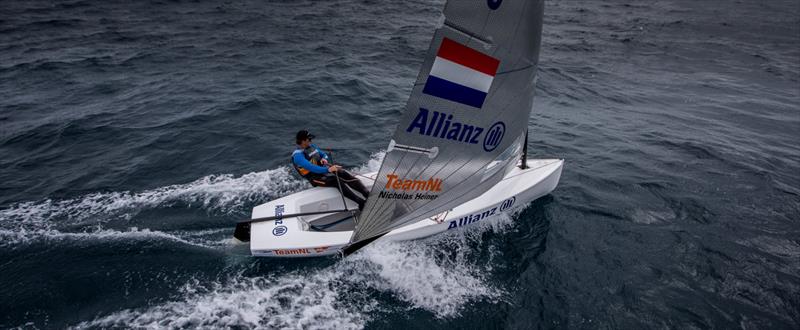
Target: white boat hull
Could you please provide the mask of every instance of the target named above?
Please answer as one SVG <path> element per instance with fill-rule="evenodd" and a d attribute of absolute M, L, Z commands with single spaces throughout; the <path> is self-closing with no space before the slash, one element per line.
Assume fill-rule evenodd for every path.
<path fill-rule="evenodd" d="M 500 182 L 480 196 L 457 207 L 436 219 L 430 218 L 422 219 L 391 231 L 378 240 L 398 241 L 419 239 L 476 223 L 484 219 L 518 206 L 524 205 L 553 191 L 559 182 L 564 160 L 546 159 L 544 160 L 528 160 L 528 169 L 513 168 Z M 347 228 L 346 214 L 340 213 L 341 220 L 329 215 L 318 215 L 302 217 L 295 217 L 252 223 L 250 230 L 250 248 L 252 255 L 268 257 L 311 257 L 338 254 L 340 250 L 349 244 L 353 231 Z M 344 209 L 343 200 L 337 189 L 315 187 L 254 207 L 252 214 L 252 219 L 299 213 Z M 329 222 L 325 225 L 339 230 L 322 231 L 314 230 L 319 228 L 316 223 Z M 358 209 L 354 202 L 347 200 L 347 209 Z M 374 173 L 365 176 L 374 177 Z M 364 182 L 369 186 L 372 182 Z"/>

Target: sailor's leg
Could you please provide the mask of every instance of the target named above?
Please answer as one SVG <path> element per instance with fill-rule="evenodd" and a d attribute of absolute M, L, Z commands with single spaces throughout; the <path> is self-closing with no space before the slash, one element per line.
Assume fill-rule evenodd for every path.
<path fill-rule="evenodd" d="M 340 178 L 349 186 L 360 193 L 366 198 L 369 194 L 369 192 L 360 180 L 356 177 L 350 173 L 344 170 L 340 170 L 339 173 Z"/>
<path fill-rule="evenodd" d="M 338 189 L 341 189 L 341 193 L 347 198 L 355 202 L 359 205 L 359 209 L 363 209 L 366 200 L 357 194 L 343 181 L 341 177 L 339 178 L 338 182 L 335 176 L 326 177 L 326 186 L 331 187 Z M 337 186 L 338 183 L 339 182 L 343 183 L 339 186 Z"/>
<path fill-rule="evenodd" d="M 366 200 L 355 193 L 348 185 L 344 184 L 341 185 L 341 186 L 344 196 L 356 202 L 358 205 L 359 210 L 361 210 L 365 207 Z"/>

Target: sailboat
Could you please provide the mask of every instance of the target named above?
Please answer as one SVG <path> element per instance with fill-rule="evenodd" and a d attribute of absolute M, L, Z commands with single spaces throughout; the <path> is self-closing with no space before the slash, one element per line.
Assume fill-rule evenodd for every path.
<path fill-rule="evenodd" d="M 337 189 L 314 187 L 254 207 L 250 219 L 238 223 L 233 236 L 240 241 L 249 241 L 251 255 L 270 257 L 306 257 L 349 254 L 376 240 L 412 240 L 474 225 L 494 216 L 525 205 L 553 191 L 558 184 L 564 163 L 562 159 L 527 159 L 528 121 L 532 108 L 542 29 L 543 0 L 450 0 L 444 7 L 444 23 L 436 29 L 424 61 L 396 130 L 390 140 L 379 171 L 361 175 L 370 192 L 363 210 L 359 211 L 356 203 L 343 197 Z"/>

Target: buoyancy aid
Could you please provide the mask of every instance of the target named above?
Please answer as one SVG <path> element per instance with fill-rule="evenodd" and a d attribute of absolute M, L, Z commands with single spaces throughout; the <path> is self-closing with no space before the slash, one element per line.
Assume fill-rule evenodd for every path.
<path fill-rule="evenodd" d="M 312 145 L 307 148 L 303 149 L 297 149 L 293 152 L 292 157 L 297 153 L 302 153 L 306 160 L 307 160 L 314 165 L 322 166 L 322 156 L 319 150 L 314 146 Z M 298 165 L 292 160 L 293 166 L 299 175 L 309 180 L 320 178 L 325 176 L 326 174 L 315 173 Z"/>

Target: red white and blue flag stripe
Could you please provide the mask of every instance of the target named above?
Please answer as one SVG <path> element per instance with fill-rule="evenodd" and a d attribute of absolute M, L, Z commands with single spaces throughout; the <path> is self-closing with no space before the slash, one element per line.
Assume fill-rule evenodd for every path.
<path fill-rule="evenodd" d="M 423 93 L 431 95 L 474 107 L 481 108 L 488 93 L 500 62 L 499 60 L 451 40 L 444 37 L 438 51 L 424 89 Z"/>

